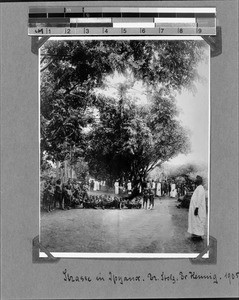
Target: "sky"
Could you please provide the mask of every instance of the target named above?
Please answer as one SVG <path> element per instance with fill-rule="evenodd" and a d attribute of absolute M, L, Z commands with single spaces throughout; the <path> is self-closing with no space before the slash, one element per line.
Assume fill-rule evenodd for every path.
<path fill-rule="evenodd" d="M 193 162 L 204 163 L 208 164 L 209 148 L 209 128 L 210 98 L 210 72 L 209 68 L 210 60 L 206 63 L 201 63 L 198 68 L 199 75 L 205 79 L 201 82 L 197 82 L 196 85 L 197 92 L 194 94 L 189 91 L 184 91 L 179 95 L 177 97 L 177 103 L 180 110 L 180 114 L 179 117 L 182 123 L 185 127 L 189 128 L 190 132 L 191 144 L 191 152 L 187 155 L 180 155 L 168 162 L 175 164 L 179 164 L 187 162 Z M 209 46 L 208 48 L 208 57 L 209 55 Z"/>
<path fill-rule="evenodd" d="M 207 50 L 208 56 L 208 62 L 201 63 L 198 67 L 199 75 L 203 78 L 202 82 L 196 82 L 196 87 L 197 91 L 193 96 L 193 93 L 188 91 L 184 91 L 179 95 L 177 97 L 177 103 L 180 110 L 180 114 L 179 116 L 182 123 L 185 127 L 189 128 L 190 132 L 191 146 L 191 152 L 187 155 L 181 155 L 169 161 L 170 163 L 175 164 L 179 164 L 188 162 L 192 162 L 203 163 L 208 164 L 209 148 L 209 132 L 210 94 L 210 60 L 209 45 Z"/>

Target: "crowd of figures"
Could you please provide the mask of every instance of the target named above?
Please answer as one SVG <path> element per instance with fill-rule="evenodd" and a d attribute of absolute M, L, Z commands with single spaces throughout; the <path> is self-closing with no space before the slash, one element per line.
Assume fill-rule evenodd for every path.
<path fill-rule="evenodd" d="M 173 180 L 164 180 L 160 182 L 158 181 L 150 180 L 144 181 L 141 183 L 137 184 L 137 186 L 132 186 L 132 184 L 130 180 L 126 183 L 121 183 L 117 180 L 114 184 L 115 190 L 115 194 L 119 194 L 121 190 L 125 191 L 129 194 L 136 190 L 140 194 L 144 194 L 147 189 L 147 191 L 151 190 L 152 194 L 159 197 L 164 196 L 168 196 L 174 198 L 186 195 L 187 192 L 191 190 L 193 191 L 196 187 L 187 182 L 187 184 L 183 183 L 176 182 Z"/>
<path fill-rule="evenodd" d="M 128 197 L 120 197 L 108 195 L 89 195 L 88 191 L 90 186 L 77 182 L 76 180 L 68 179 L 67 183 L 63 183 L 59 180 L 55 180 L 52 178 L 45 181 L 42 192 L 42 208 L 48 212 L 55 210 L 57 208 L 64 210 L 68 210 L 72 208 L 92 208 L 96 209 L 99 208 L 103 209 L 114 208 L 120 209 L 125 208 L 131 209 L 132 208 L 141 208 L 142 202 L 140 197 L 136 197 L 132 199 Z"/>
<path fill-rule="evenodd" d="M 43 186 L 42 193 L 42 205 L 45 210 L 49 212 L 57 208 L 63 209 L 69 209 L 77 205 L 80 201 L 84 201 L 87 197 L 87 186 L 80 184 L 74 180 L 69 179 L 66 183 L 61 183 L 61 180 L 59 179 L 55 181 L 54 178 L 51 178 L 46 180 Z"/>
<path fill-rule="evenodd" d="M 99 208 L 103 209 L 112 208 L 120 209 L 125 208 L 138 208 L 153 209 L 155 196 L 168 196 L 173 198 L 177 197 L 180 202 L 181 200 L 179 207 L 188 207 L 190 201 L 191 195 L 187 198 L 186 196 L 190 194 L 190 190 L 194 191 L 194 186 L 190 187 L 183 184 L 177 184 L 173 182 L 169 182 L 165 181 L 161 182 L 156 182 L 147 180 L 143 182 L 139 188 L 132 187 L 131 181 L 127 181 L 125 191 L 126 195 L 122 196 L 120 192 L 120 185 L 118 181 L 115 182 L 114 187 L 114 196 L 104 194 L 102 195 L 90 195 L 89 192 L 93 186 L 92 181 L 88 184 L 78 182 L 76 179 L 68 179 L 67 183 L 62 183 L 60 179 L 56 180 L 53 178 L 49 178 L 44 183 L 42 190 L 42 205 L 43 209 L 49 212 L 57 208 L 64 210 L 67 210 L 73 208 L 92 208 L 96 209 Z M 97 189 L 93 189 L 93 191 Z"/>

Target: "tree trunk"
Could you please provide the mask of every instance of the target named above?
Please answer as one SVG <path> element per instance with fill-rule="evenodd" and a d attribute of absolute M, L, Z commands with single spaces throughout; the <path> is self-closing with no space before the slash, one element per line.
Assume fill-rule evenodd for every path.
<path fill-rule="evenodd" d="M 58 161 L 56 161 L 56 179 L 60 179 L 61 178 L 60 169 L 60 162 Z"/>

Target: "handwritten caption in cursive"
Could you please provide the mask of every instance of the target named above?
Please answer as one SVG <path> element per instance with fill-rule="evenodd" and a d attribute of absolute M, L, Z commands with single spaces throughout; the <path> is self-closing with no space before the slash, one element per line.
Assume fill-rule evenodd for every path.
<path fill-rule="evenodd" d="M 203 281 L 207 281 L 213 284 L 220 284 L 221 281 L 225 281 L 230 285 L 235 282 L 239 283 L 239 271 L 233 272 L 226 272 L 222 275 L 215 273 L 199 273 L 194 271 L 184 272 L 180 272 L 173 274 L 171 273 L 169 274 L 163 271 L 157 274 L 150 273 L 145 273 L 145 275 L 135 275 L 133 276 L 116 274 L 111 271 L 105 274 L 99 273 L 93 276 L 91 275 L 77 275 L 71 274 L 66 268 L 63 272 L 63 280 L 66 282 L 78 283 L 107 282 L 114 284 L 114 285 L 121 284 L 121 285 L 129 283 L 141 283 L 145 282 L 155 283 L 165 282 L 173 284 L 179 283 L 183 281 L 196 281 L 194 280 Z"/>

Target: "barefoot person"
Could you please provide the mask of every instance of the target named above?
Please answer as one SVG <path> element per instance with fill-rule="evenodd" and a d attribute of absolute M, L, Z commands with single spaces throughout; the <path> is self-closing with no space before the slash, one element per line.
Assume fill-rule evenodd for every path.
<path fill-rule="evenodd" d="M 205 192 L 204 188 L 202 184 L 202 177 L 198 176 L 196 178 L 196 184 L 197 186 L 192 196 L 190 203 L 188 218 L 188 232 L 192 235 L 192 239 L 195 240 L 200 240 L 204 234 L 204 229 L 206 221 L 206 209 Z"/>

